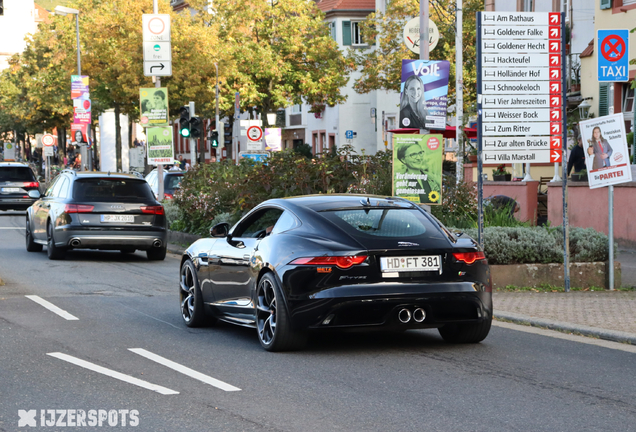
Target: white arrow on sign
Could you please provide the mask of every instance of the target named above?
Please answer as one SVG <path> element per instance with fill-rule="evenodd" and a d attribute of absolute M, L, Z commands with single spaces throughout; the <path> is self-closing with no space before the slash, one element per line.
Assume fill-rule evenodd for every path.
<path fill-rule="evenodd" d="M 560 37 L 560 28 L 558 27 L 553 27 L 551 28 L 550 29 L 550 38 L 556 38 Z"/>
<path fill-rule="evenodd" d="M 550 155 L 551 162 L 560 162 L 561 160 L 561 152 L 560 152 L 556 150 L 551 150 Z"/>
<path fill-rule="evenodd" d="M 559 45 L 560 45 L 558 41 L 552 41 L 554 42 L 550 42 L 550 47 L 552 51 L 558 51 L 559 49 Z"/>
<path fill-rule="evenodd" d="M 558 79 L 559 79 L 560 73 L 559 69 L 551 69 L 551 78 Z"/>
<path fill-rule="evenodd" d="M 550 64 L 553 65 L 559 65 L 560 61 L 558 56 L 551 56 L 550 59 Z"/>
<path fill-rule="evenodd" d="M 560 106 L 561 99 L 560 96 L 551 96 L 551 106 L 554 107 Z"/>
<path fill-rule="evenodd" d="M 554 110 L 552 111 L 551 112 L 551 120 L 560 120 L 561 116 L 561 111 L 559 110 Z"/>
<path fill-rule="evenodd" d="M 561 127 L 560 123 L 551 123 L 550 126 L 550 130 L 551 134 L 560 134 L 561 132 Z"/>
<path fill-rule="evenodd" d="M 550 24 L 559 24 L 559 15 L 555 13 L 551 13 L 549 19 Z"/>
<path fill-rule="evenodd" d="M 550 88 L 551 91 L 554 92 L 558 92 L 560 88 L 560 84 L 557 82 L 553 83 L 551 83 Z"/>

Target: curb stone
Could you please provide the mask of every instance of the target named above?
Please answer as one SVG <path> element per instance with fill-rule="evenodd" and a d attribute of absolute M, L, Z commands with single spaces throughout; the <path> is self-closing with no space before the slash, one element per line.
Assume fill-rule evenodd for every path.
<path fill-rule="evenodd" d="M 569 332 L 616 342 L 636 345 L 636 335 L 625 332 L 609 330 L 593 327 L 537 318 L 527 316 L 508 312 L 494 312 L 494 318 L 497 319 L 523 325 L 527 325 L 554 330 Z"/>

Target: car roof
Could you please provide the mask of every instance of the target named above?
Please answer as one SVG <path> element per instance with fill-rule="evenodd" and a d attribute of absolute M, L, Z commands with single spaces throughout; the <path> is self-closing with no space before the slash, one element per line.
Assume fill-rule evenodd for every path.
<path fill-rule="evenodd" d="M 29 166 L 27 163 L 21 162 L 0 162 L 0 167 L 5 166 L 20 166 L 29 168 Z"/>
<path fill-rule="evenodd" d="M 301 207 L 305 207 L 315 211 L 332 210 L 346 208 L 364 208 L 373 207 L 414 208 L 418 208 L 415 204 L 402 198 L 396 197 L 389 197 L 376 195 L 354 194 L 318 194 L 314 195 L 309 195 L 281 198 L 266 201 L 262 204 L 274 204 L 287 205 L 293 207 L 297 206 Z"/>
<path fill-rule="evenodd" d="M 145 181 L 141 179 L 133 174 L 123 173 L 102 172 L 96 171 L 81 171 L 79 172 L 71 170 L 64 170 L 63 173 L 71 174 L 77 178 L 100 178 L 109 177 L 123 179 L 136 179 L 134 180 Z"/>

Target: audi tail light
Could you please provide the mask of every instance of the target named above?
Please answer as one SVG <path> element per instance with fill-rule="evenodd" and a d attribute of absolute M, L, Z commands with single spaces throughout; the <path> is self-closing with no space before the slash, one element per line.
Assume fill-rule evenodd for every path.
<path fill-rule="evenodd" d="M 485 255 L 483 251 L 478 251 L 474 252 L 469 252 L 453 253 L 454 258 L 459 261 L 465 263 L 469 265 L 481 260 L 485 260 L 486 259 Z"/>
<path fill-rule="evenodd" d="M 145 214 L 163 215 L 164 214 L 164 210 L 163 206 L 159 205 L 157 206 L 142 206 L 141 209 L 142 213 Z"/>
<path fill-rule="evenodd" d="M 91 205 L 77 204 L 66 204 L 65 207 L 64 212 L 67 213 L 89 213 L 93 212 L 95 206 Z"/>
<path fill-rule="evenodd" d="M 297 258 L 289 264 L 302 265 L 329 266 L 336 266 L 341 269 L 347 269 L 362 263 L 367 259 L 367 255 L 362 255 L 358 256 L 334 256 L 312 257 Z"/>
<path fill-rule="evenodd" d="M 23 185 L 24 188 L 38 188 L 39 186 L 39 182 L 24 182 Z"/>

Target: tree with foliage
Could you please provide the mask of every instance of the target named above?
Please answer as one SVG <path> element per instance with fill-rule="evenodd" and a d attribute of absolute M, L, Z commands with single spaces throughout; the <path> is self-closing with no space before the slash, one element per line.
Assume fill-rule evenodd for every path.
<path fill-rule="evenodd" d="M 190 0 L 188 4 L 198 11 L 198 16 L 213 28 L 218 28 L 219 38 L 232 61 L 228 64 L 219 64 L 219 68 L 224 71 L 222 108 L 229 114 L 234 102 L 234 93 L 239 91 L 242 107 L 254 108 L 257 112 L 266 113 L 295 104 L 306 103 L 312 105 L 314 111 L 319 112 L 326 106 L 333 106 L 344 101 L 347 97 L 341 94 L 341 88 L 346 85 L 353 63 L 345 59 L 331 36 L 328 24 L 324 20 L 325 16 L 315 5 L 314 1 L 298 0 L 248 0 L 244 1 L 226 0 L 215 0 L 210 11 L 207 0 Z"/>
<path fill-rule="evenodd" d="M 360 68 L 361 76 L 353 86 L 358 93 L 367 93 L 374 90 L 390 90 L 399 92 L 401 83 L 401 67 L 403 59 L 416 59 L 420 57 L 408 49 L 403 42 L 403 28 L 409 20 L 419 15 L 419 2 L 411 0 L 392 0 L 387 4 L 385 13 L 371 13 L 361 25 L 363 33 L 369 38 L 377 39 L 376 49 L 361 52 L 351 51 L 350 54 Z M 454 3 L 440 0 L 430 0 L 430 19 L 435 22 L 439 30 L 440 38 L 437 46 L 429 55 L 430 60 L 446 60 L 450 61 L 449 100 L 452 104 L 455 99 L 455 57 L 456 13 Z M 463 75 L 464 87 L 467 91 L 464 95 L 464 112 L 475 112 L 476 90 L 476 12 L 484 9 L 482 0 L 463 0 Z"/>

